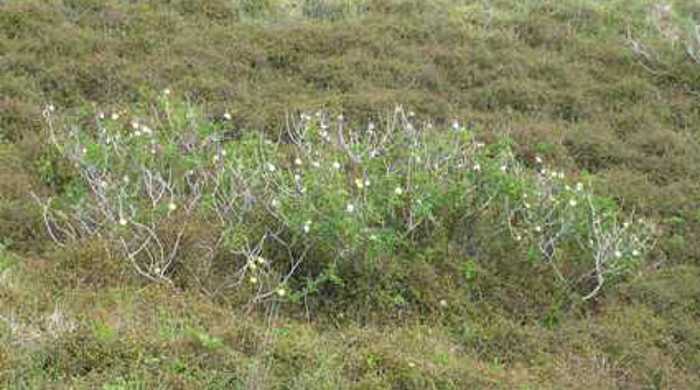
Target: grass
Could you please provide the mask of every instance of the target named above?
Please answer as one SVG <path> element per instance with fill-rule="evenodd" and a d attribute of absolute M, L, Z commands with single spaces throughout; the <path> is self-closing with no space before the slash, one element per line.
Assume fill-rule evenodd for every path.
<path fill-rule="evenodd" d="M 700 335 L 698 331 L 700 271 L 700 146 L 698 142 L 700 66 L 692 56 L 698 46 L 693 24 L 700 22 L 700 8 L 694 1 L 670 1 L 670 12 L 649 1 L 440 1 L 384 0 L 348 1 L 156 1 L 137 3 L 114 0 L 13 1 L 0 2 L 0 287 L 0 380 L 5 388 L 585 388 L 692 388 L 700 379 Z M 567 181 L 587 177 L 596 196 L 612 200 L 621 213 L 655 221 L 659 233 L 656 246 L 634 270 L 608 284 L 595 298 L 583 303 L 580 298 L 590 285 L 580 284 L 575 295 L 557 283 L 550 267 L 514 247 L 512 235 L 494 236 L 491 221 L 456 227 L 447 241 L 441 225 L 408 251 L 389 250 L 376 269 L 344 260 L 335 275 L 347 280 L 344 289 L 329 283 L 332 269 L 321 272 L 332 256 L 348 256 L 337 239 L 324 240 L 315 254 L 318 267 L 308 267 L 286 287 L 299 289 L 305 276 L 326 280 L 296 302 L 277 298 L 250 307 L 245 294 L 207 294 L 199 283 L 154 283 L 141 276 L 102 239 L 83 240 L 60 247 L 51 240 L 31 191 L 42 199 L 68 197 L 78 171 L 48 140 L 44 110 L 51 103 L 60 128 L 94 129 L 95 112 L 120 112 L 126 127 L 133 115 L 150 119 L 152 103 L 166 87 L 185 105 L 201 108 L 201 121 L 225 126 L 234 138 L 263 136 L 277 140 L 289 118 L 318 110 L 345 117 L 354 128 L 377 122 L 399 104 L 444 130 L 456 119 L 489 146 L 506 136 L 513 141 L 513 159 L 532 172 L 537 156 L 566 173 Z M 560 270 L 568 277 L 582 272 L 579 249 L 564 247 Z M 200 243 L 214 232 L 206 218 L 183 220 Z M 195 244 L 187 243 L 188 262 L 199 257 Z M 307 217 L 298 215 L 301 230 Z M 286 151 L 272 156 L 283 161 Z"/>

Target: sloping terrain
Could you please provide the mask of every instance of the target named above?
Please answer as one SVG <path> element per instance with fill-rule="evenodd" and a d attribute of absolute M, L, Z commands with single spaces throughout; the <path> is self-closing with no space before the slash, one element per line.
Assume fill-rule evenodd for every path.
<path fill-rule="evenodd" d="M 637 1 L 297 0 L 156 0 L 147 2 L 79 0 L 0 0 L 0 379 L 4 388 L 626 388 L 694 388 L 700 380 L 700 28 L 700 5 L 693 1 Z M 512 142 L 513 160 L 532 171 L 540 158 L 574 183 L 584 180 L 600 198 L 611 200 L 620 213 L 656 223 L 655 247 L 632 269 L 611 281 L 592 299 L 582 300 L 589 279 L 578 280 L 574 293 L 557 282 L 557 274 L 508 235 L 493 236 L 490 220 L 449 229 L 464 221 L 447 205 L 436 214 L 440 224 L 415 246 L 399 252 L 383 249 L 380 266 L 345 265 L 335 274 L 329 268 L 302 266 L 303 273 L 316 279 L 290 278 L 287 285 L 307 292 L 244 305 L 242 293 L 213 294 L 206 284 L 185 279 L 151 280 L 96 238 L 56 243 L 37 199 L 69 199 L 79 174 L 51 140 L 47 118 L 62 129 L 94 129 L 98 113 L 117 113 L 126 128 L 134 115 L 160 117 L 151 105 L 168 89 L 172 100 L 200 110 L 201 122 L 224 126 L 236 143 L 250 135 L 285 136 L 289 119 L 320 111 L 347 119 L 347 127 L 365 127 L 394 113 L 396 105 L 438 128 L 451 129 L 455 121 L 490 147 L 507 138 Z M 204 220 L 175 220 L 189 229 L 181 254 L 196 259 L 198 244 L 211 239 L 211 226 Z M 579 272 L 578 254 L 570 247 L 562 248 L 565 276 Z M 315 259 L 333 256 L 334 241 L 324 239 Z"/>

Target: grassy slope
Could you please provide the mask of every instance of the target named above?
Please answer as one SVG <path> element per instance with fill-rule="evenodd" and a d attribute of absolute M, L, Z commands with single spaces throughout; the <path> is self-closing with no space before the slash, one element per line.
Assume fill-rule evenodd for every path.
<path fill-rule="evenodd" d="M 497 387 L 688 387 L 700 377 L 700 333 L 695 325 L 700 317 L 700 187 L 700 104 L 700 69 L 647 22 L 648 7 L 642 1 L 491 1 L 369 1 L 369 12 L 336 17 L 335 22 L 269 13 L 259 17 L 227 0 L 153 2 L 137 5 L 122 1 L 9 1 L 0 6 L 0 239 L 8 245 L 0 254 L 0 375 L 8 386 L 34 388 L 54 384 L 89 388 L 111 383 L 117 388 L 183 387 L 334 388 L 352 387 L 463 388 L 468 386 Z M 620 198 L 628 208 L 660 220 L 664 233 L 650 267 L 626 285 L 609 292 L 595 307 L 560 307 L 557 297 L 542 296 L 536 280 L 523 280 L 515 265 L 484 269 L 475 286 L 479 300 L 453 309 L 391 314 L 399 323 L 353 318 L 353 313 L 328 313 L 307 323 L 295 307 L 248 315 L 189 292 L 175 293 L 141 285 L 93 247 L 57 251 L 49 245 L 27 191 L 52 192 L 43 180 L 53 172 L 45 157 L 41 116 L 42 106 L 50 101 L 65 111 L 93 103 L 105 107 L 136 103 L 144 90 L 168 87 L 206 105 L 214 115 L 229 109 L 241 128 L 276 132 L 286 111 L 324 107 L 360 120 L 401 103 L 421 114 L 446 121 L 461 117 L 486 130 L 512 132 L 526 157 L 538 152 L 572 172 L 585 169 L 598 175 L 600 190 Z M 657 56 L 652 63 L 635 56 L 626 40 L 627 30 Z M 674 9 L 678 15 L 700 19 L 700 7 L 680 0 Z"/>

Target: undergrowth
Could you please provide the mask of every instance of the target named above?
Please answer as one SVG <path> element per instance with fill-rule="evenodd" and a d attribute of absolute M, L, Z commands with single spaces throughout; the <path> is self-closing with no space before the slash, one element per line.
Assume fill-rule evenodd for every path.
<path fill-rule="evenodd" d="M 0 380 L 3 388 L 688 388 L 699 382 L 700 250 L 699 38 L 700 6 L 694 1 L 493 0 L 487 1 L 437 0 L 160 0 L 145 2 L 77 0 L 0 0 Z"/>
<path fill-rule="evenodd" d="M 276 142 L 254 133 L 237 136 L 227 129 L 230 113 L 213 122 L 203 121 L 199 109 L 172 98 L 168 89 L 144 112 L 132 112 L 130 118 L 103 112 L 94 113 L 94 128 L 54 123 L 54 107 L 46 108 L 48 138 L 76 173 L 57 199 L 42 200 L 36 195 L 50 237 L 61 246 L 98 238 L 145 279 L 197 286 L 214 295 L 252 290 L 250 302 L 257 303 L 275 295 L 299 301 L 309 293 L 325 290 L 323 295 L 344 296 L 343 290 L 370 290 L 371 283 L 396 283 L 403 275 L 394 275 L 395 263 L 408 260 L 439 246 L 452 247 L 459 254 L 429 261 L 438 266 L 461 253 L 476 255 L 484 250 L 473 243 L 489 237 L 511 241 L 513 250 L 550 265 L 562 284 L 590 299 L 596 296 L 608 279 L 615 279 L 636 269 L 653 244 L 653 224 L 621 215 L 613 200 L 595 196 L 583 182 L 567 183 L 564 173 L 544 164 L 541 157 L 535 156 L 533 169 L 514 157 L 512 141 L 502 136 L 486 144 L 474 131 L 454 122 L 451 128 L 438 128 L 397 107 L 394 113 L 361 129 L 348 127 L 343 116 L 330 119 L 323 112 L 291 118 L 287 131 Z M 399 282 L 390 293 L 402 301 L 405 288 Z M 367 298 L 374 300 L 382 294 L 381 287 Z"/>

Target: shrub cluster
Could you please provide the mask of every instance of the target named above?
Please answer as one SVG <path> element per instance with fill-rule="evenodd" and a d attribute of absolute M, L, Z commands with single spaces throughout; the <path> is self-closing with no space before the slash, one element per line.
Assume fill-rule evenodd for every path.
<path fill-rule="evenodd" d="M 564 286 L 587 299 L 594 297 L 608 279 L 618 278 L 636 267 L 653 244 L 653 224 L 622 215 L 614 201 L 594 195 L 583 182 L 571 183 L 562 174 L 546 166 L 540 157 L 528 162 L 515 158 L 511 139 L 503 135 L 486 144 L 477 132 L 455 121 L 450 128 L 438 128 L 401 108 L 361 128 L 351 126 L 343 115 L 333 118 L 323 111 L 289 118 L 286 130 L 273 140 L 259 133 L 234 130 L 229 112 L 208 120 L 197 108 L 172 97 L 167 89 L 143 109 L 132 111 L 94 112 L 91 117 L 59 125 L 52 106 L 45 111 L 51 142 L 76 171 L 57 198 L 40 199 L 46 227 L 56 244 L 100 238 L 111 252 L 128 261 L 137 273 L 148 280 L 179 284 L 194 284 L 212 294 L 235 292 L 253 303 L 278 298 L 295 300 L 319 291 L 332 294 L 358 288 L 369 289 L 368 282 L 398 259 L 409 261 L 426 248 L 463 240 L 464 224 L 485 224 L 496 239 L 511 241 L 523 254 L 550 265 Z"/>

